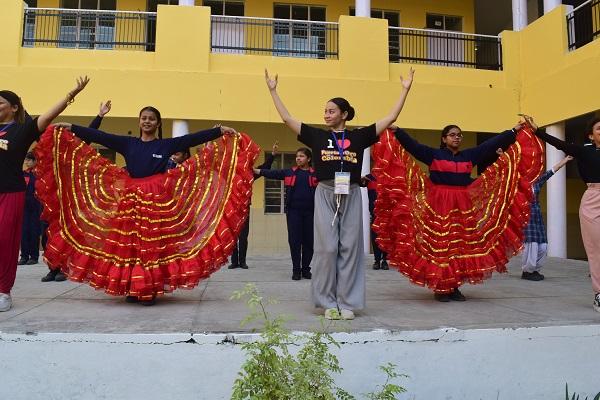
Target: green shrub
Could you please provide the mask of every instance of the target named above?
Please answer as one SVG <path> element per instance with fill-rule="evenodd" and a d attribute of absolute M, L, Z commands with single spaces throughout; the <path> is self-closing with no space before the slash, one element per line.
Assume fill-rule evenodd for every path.
<path fill-rule="evenodd" d="M 262 326 L 259 340 L 241 344 L 247 356 L 233 385 L 232 400 L 351 400 L 356 398 L 336 384 L 333 375 L 341 373 L 342 369 L 336 356 L 330 352 L 330 348 L 340 348 L 339 344 L 329 332 L 333 322 L 321 319 L 321 328 L 309 334 L 301 335 L 293 334 L 285 326 L 286 319 L 282 316 L 271 316 L 267 310 L 267 306 L 275 302 L 271 300 L 264 300 L 254 284 L 247 284 L 243 290 L 234 292 L 232 299 L 244 299 L 250 310 L 249 315 L 242 321 L 242 325 L 260 321 Z M 379 368 L 386 374 L 386 379 L 379 391 L 363 395 L 370 400 L 394 400 L 399 393 L 406 392 L 404 388 L 390 381 L 405 376 L 395 372 L 395 365 L 387 364 Z M 291 346 L 300 348 L 294 356 L 290 351 Z"/>

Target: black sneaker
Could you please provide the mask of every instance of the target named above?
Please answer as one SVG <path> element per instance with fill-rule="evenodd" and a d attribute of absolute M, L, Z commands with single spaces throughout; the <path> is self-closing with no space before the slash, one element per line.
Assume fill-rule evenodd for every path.
<path fill-rule="evenodd" d="M 144 306 L 152 306 L 156 304 L 156 296 L 153 296 L 152 299 L 148 300 L 139 300 L 139 303 Z"/>
<path fill-rule="evenodd" d="M 300 280 L 302 276 L 301 271 L 297 270 L 295 270 L 293 271 L 292 280 Z"/>
<path fill-rule="evenodd" d="M 389 270 L 389 266 L 387 261 L 385 260 L 383 260 L 381 264 L 381 269 L 384 270 Z"/>
<path fill-rule="evenodd" d="M 540 281 L 544 279 L 543 275 L 539 274 L 537 271 L 532 273 L 524 271 L 522 273 L 521 279 L 532 281 Z"/>
<path fill-rule="evenodd" d="M 450 298 L 449 294 L 441 293 L 434 293 L 434 299 L 440 302 L 450 302 Z"/>
<path fill-rule="evenodd" d="M 126 296 L 125 299 L 126 302 L 129 303 L 137 303 L 139 301 L 137 296 Z"/>
<path fill-rule="evenodd" d="M 41 277 L 41 282 L 46 282 L 55 281 L 55 279 L 59 271 L 60 270 L 50 270 L 47 275 L 42 278 Z"/>
<path fill-rule="evenodd" d="M 302 278 L 305 279 L 310 279 L 312 278 L 312 274 L 310 270 L 302 270 Z"/>
<path fill-rule="evenodd" d="M 27 265 L 33 265 L 38 264 L 38 260 L 36 259 L 30 259 L 24 264 Z"/>
<path fill-rule="evenodd" d="M 242 263 L 241 265 L 240 263 L 240 268 L 243 269 L 247 269 L 249 268 L 247 264 L 246 263 Z"/>
<path fill-rule="evenodd" d="M 381 267 L 380 261 L 375 261 L 372 266 L 373 270 L 379 270 Z"/>
<path fill-rule="evenodd" d="M 239 268 L 239 265 L 232 263 L 226 268 L 230 269 L 234 269 Z"/>
<path fill-rule="evenodd" d="M 17 264 L 18 265 L 25 265 L 27 263 L 28 259 L 26 258 L 20 258 Z"/>
<path fill-rule="evenodd" d="M 57 282 L 67 281 L 67 276 L 61 271 L 59 269 L 59 272 L 55 275 L 55 279 L 53 279 Z"/>
<path fill-rule="evenodd" d="M 455 288 L 453 292 L 449 294 L 449 296 L 450 300 L 462 302 L 466 301 L 466 297 L 460 292 L 458 288 Z"/>

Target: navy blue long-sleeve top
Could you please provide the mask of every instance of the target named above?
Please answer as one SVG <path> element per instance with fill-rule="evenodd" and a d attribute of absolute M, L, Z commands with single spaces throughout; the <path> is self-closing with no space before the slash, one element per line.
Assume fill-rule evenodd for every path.
<path fill-rule="evenodd" d="M 289 168 L 287 169 L 272 170 L 260 169 L 260 175 L 270 179 L 284 180 L 285 190 L 285 203 L 284 212 L 288 212 L 291 209 L 314 209 L 314 201 L 315 189 L 317 185 L 317 181 L 314 169 L 305 170 L 298 168 Z"/>
<path fill-rule="evenodd" d="M 493 154 L 499 148 L 505 148 L 516 141 L 516 132 L 513 130 L 506 131 L 493 138 L 487 140 L 478 146 L 460 151 L 455 154 L 448 148 L 433 148 L 419 143 L 408 135 L 403 129 L 396 129 L 395 134 L 396 138 L 405 149 L 418 160 L 426 164 L 429 168 L 430 178 L 433 183 L 445 185 L 458 186 L 466 186 L 473 182 L 471 175 L 472 168 Z"/>
<path fill-rule="evenodd" d="M 132 178 L 141 178 L 165 172 L 169 158 L 173 153 L 216 139 L 222 135 L 219 127 L 214 128 L 174 138 L 164 139 L 156 139 L 149 141 L 143 141 L 137 137 L 111 134 L 95 129 L 72 125 L 72 132 L 83 141 L 98 143 L 123 155 L 126 163 L 126 169 Z"/>

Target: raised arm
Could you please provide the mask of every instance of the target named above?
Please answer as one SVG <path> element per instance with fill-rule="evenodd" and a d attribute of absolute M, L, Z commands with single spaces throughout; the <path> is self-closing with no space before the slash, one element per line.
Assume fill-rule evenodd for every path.
<path fill-rule="evenodd" d="M 81 92 L 89 82 L 89 78 L 86 76 L 77 78 L 77 83 L 74 89 L 68 92 L 66 96 L 57 103 L 49 110 L 38 117 L 37 122 L 38 129 L 40 132 L 44 131 L 57 116 L 65 110 L 67 106 L 73 102 L 77 94 Z"/>
<path fill-rule="evenodd" d="M 414 69 L 410 68 L 408 77 L 405 79 L 400 75 L 400 79 L 402 86 L 402 90 L 400 96 L 398 100 L 388 115 L 380 120 L 376 122 L 376 131 L 377 135 L 378 135 L 395 122 L 403 108 L 405 102 L 411 87 L 414 75 Z"/>
<path fill-rule="evenodd" d="M 88 127 L 94 129 L 99 129 L 101 125 L 103 118 L 111 109 L 111 100 L 107 100 L 107 102 L 103 103 L 100 104 L 100 106 L 98 114 L 94 119 L 89 125 Z"/>
<path fill-rule="evenodd" d="M 573 160 L 573 157 L 569 155 L 565 157 L 560 161 L 552 167 L 552 169 L 554 172 L 555 173 L 557 172 L 570 161 Z"/>
<path fill-rule="evenodd" d="M 301 122 L 291 116 L 289 112 L 283 103 L 277 92 L 278 77 L 277 73 L 274 78 L 275 79 L 269 77 L 267 69 L 265 69 L 265 79 L 274 104 L 282 120 L 296 135 L 300 134 L 301 126 Z"/>
<path fill-rule="evenodd" d="M 521 125 L 517 125 L 511 130 L 505 131 L 485 141 L 473 149 L 466 150 L 472 155 L 474 164 L 479 164 L 486 160 L 491 160 L 495 161 L 497 158 L 499 149 L 503 151 L 507 149 L 510 145 L 514 143 L 516 139 L 516 133 L 521 127 Z"/>
<path fill-rule="evenodd" d="M 259 175 L 269 179 L 283 180 L 286 176 L 286 175 L 289 170 L 283 169 L 278 170 L 258 169 L 259 170 L 255 171 Z"/>

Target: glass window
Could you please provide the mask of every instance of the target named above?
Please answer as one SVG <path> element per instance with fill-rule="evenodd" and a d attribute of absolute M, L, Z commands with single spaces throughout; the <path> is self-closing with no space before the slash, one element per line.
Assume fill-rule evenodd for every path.
<path fill-rule="evenodd" d="M 211 8 L 211 15 L 241 16 L 244 16 L 244 3 L 240 1 L 222 1 L 224 0 L 217 1 L 211 0 L 203 1 L 203 5 Z"/>
<path fill-rule="evenodd" d="M 276 21 L 274 25 L 273 49 L 273 55 L 278 56 L 286 56 L 316 58 L 325 58 L 326 42 L 326 30 L 324 25 L 320 24 L 312 24 L 300 22 L 288 22 Z M 290 19 L 298 21 L 325 21 L 325 7 L 320 7 L 303 5 L 281 4 L 274 4 L 274 18 L 279 19 Z"/>
<path fill-rule="evenodd" d="M 84 48 L 109 49 L 113 48 L 115 29 L 115 17 L 114 13 L 105 13 L 95 12 L 91 13 L 73 12 L 62 12 L 60 18 L 59 41 L 58 46 L 68 48 Z M 77 10 L 106 10 L 111 11 L 116 9 L 116 0 L 62 0 L 62 8 Z"/>

